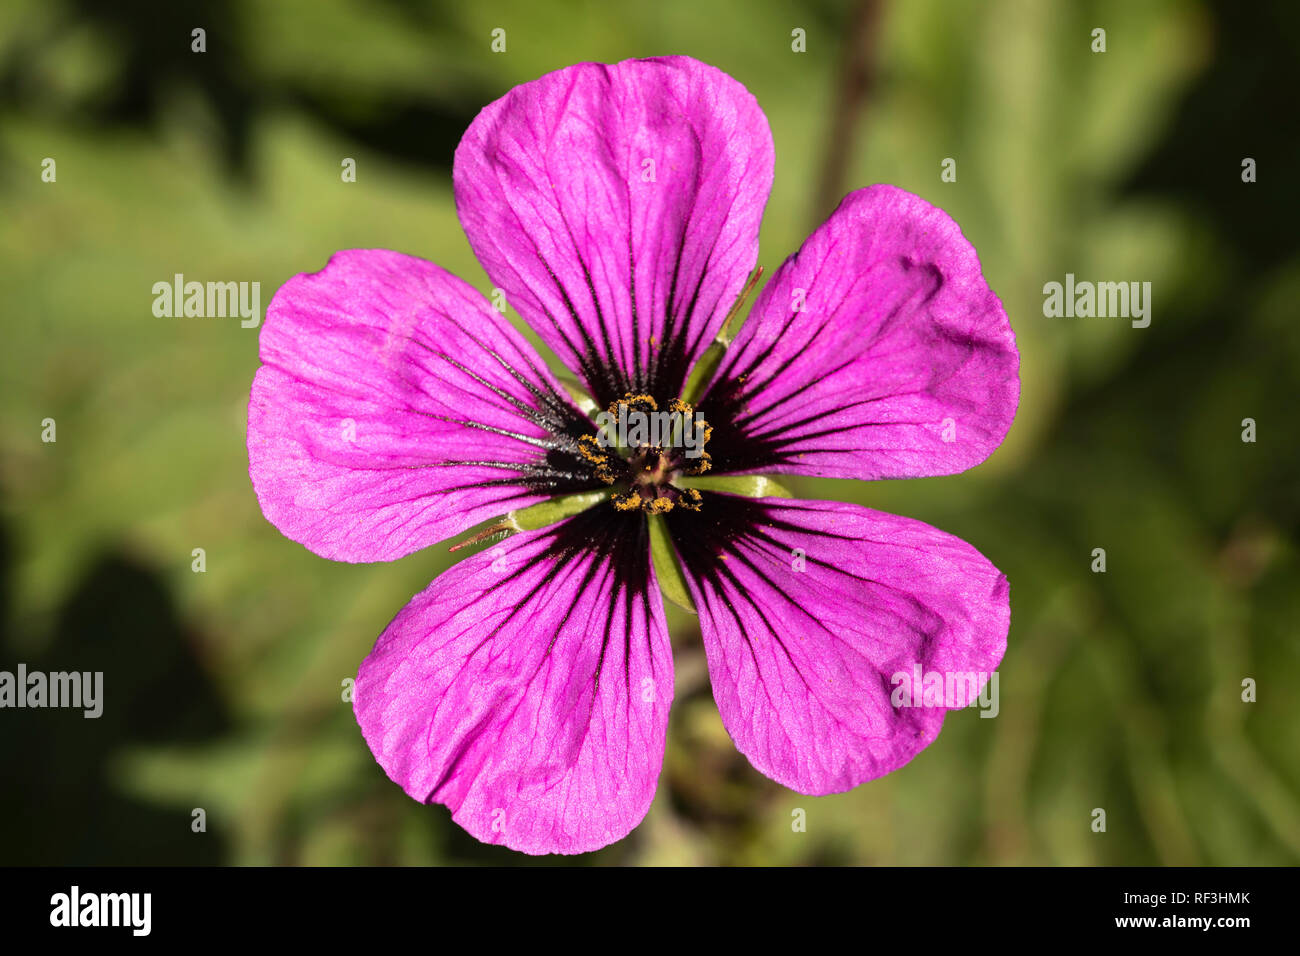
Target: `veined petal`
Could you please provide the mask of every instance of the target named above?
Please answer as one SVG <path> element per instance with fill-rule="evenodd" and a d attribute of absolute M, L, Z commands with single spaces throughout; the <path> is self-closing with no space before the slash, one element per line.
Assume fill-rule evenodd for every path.
<path fill-rule="evenodd" d="M 1009 593 L 1006 578 L 969 544 L 922 523 L 849 504 L 772 498 L 752 499 L 707 492 L 701 512 L 666 516 L 699 613 L 714 695 L 724 723 L 737 747 L 759 771 L 788 787 L 809 795 L 839 792 L 902 767 L 938 736 L 945 709 L 964 707 L 975 699 L 1003 656 L 1009 624 Z M 927 698 L 934 674 L 943 682 L 944 692 Z"/>
<path fill-rule="evenodd" d="M 262 363 L 252 384 L 248 428 L 249 473 L 264 514 L 284 534 L 325 558 L 355 562 L 392 560 L 460 532 L 481 521 L 554 495 L 599 486 L 584 462 L 570 451 L 574 438 L 590 430 L 532 348 L 473 288 L 428 261 L 380 249 L 336 252 L 322 272 L 298 275 L 282 286 L 270 303 L 259 340 Z"/>
<path fill-rule="evenodd" d="M 544 531 L 521 533 L 452 567 L 420 594 L 391 623 L 359 670 L 354 708 L 365 737 L 381 767 L 415 799 L 447 805 L 455 821 L 476 838 L 532 854 L 587 852 L 620 839 L 641 821 L 653 798 L 662 761 L 673 682 L 671 649 L 651 565 L 645 518 L 615 511 L 607 502 Z"/>
<path fill-rule="evenodd" d="M 720 70 L 683 56 L 612 64 L 580 63 L 523 84 L 484 109 L 468 129 L 455 155 L 454 182 L 460 220 L 481 263 L 509 301 L 588 388 L 602 407 L 628 392 L 651 393 L 661 400 L 677 396 L 691 364 L 713 340 L 756 261 L 760 220 L 772 185 L 774 154 L 769 125 L 752 94 Z"/>
<path fill-rule="evenodd" d="M 709 447 L 715 473 L 776 471 L 829 477 L 870 479 L 920 477 L 957 473 L 982 462 L 1003 441 L 1019 401 L 1018 354 L 1005 310 L 983 277 L 976 252 L 947 214 L 916 196 L 891 186 L 879 185 L 851 193 L 766 285 L 698 407 L 717 428 Z"/>

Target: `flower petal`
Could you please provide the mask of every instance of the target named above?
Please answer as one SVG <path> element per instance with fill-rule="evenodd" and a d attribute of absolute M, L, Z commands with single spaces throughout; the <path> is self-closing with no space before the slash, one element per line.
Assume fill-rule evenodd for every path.
<path fill-rule="evenodd" d="M 902 767 L 937 737 L 946 707 L 965 707 L 978 695 L 1003 656 L 1009 624 L 1007 579 L 969 544 L 922 523 L 849 504 L 707 494 L 700 513 L 670 513 L 667 519 L 698 609 L 715 699 L 729 734 L 756 769 L 784 785 L 806 794 L 838 793 Z M 947 694 L 927 700 L 922 694 L 930 674 L 942 674 Z M 923 679 L 909 705 L 903 693 L 919 668 Z"/>
<path fill-rule="evenodd" d="M 769 280 L 698 407 L 716 430 L 709 446 L 714 473 L 771 471 L 859 479 L 921 477 L 957 473 L 982 462 L 1003 441 L 1019 402 L 1018 353 L 1006 313 L 983 277 L 976 252 L 947 214 L 916 196 L 891 186 L 879 185 L 852 193 Z"/>
<path fill-rule="evenodd" d="M 320 273 L 296 275 L 275 294 L 260 335 L 261 366 L 252 384 L 248 428 L 249 473 L 265 516 L 285 534 L 323 557 L 354 562 L 392 560 L 457 533 L 481 521 L 554 495 L 599 486 L 585 462 L 570 451 L 574 437 L 590 430 L 528 343 L 470 286 L 431 263 L 395 252 L 353 250 L 336 253 Z"/>
<path fill-rule="evenodd" d="M 683 56 L 605 64 L 580 63 L 519 86 L 484 109 L 468 129 L 455 154 L 454 181 L 460 220 L 481 263 L 511 303 L 565 363 L 582 377 L 602 408 L 629 391 L 676 398 L 694 359 L 711 343 L 756 261 L 760 219 L 772 185 L 774 153 L 769 126 L 755 99 L 743 86 L 717 69 Z"/>
<path fill-rule="evenodd" d="M 650 561 L 645 518 L 618 513 L 607 502 L 548 529 L 515 536 L 452 567 L 413 600 L 388 627 L 359 670 L 354 708 L 365 737 L 385 772 L 416 800 L 446 804 L 456 822 L 478 839 L 533 854 L 587 852 L 620 839 L 641 821 L 656 791 L 673 688 L 671 649 Z"/>

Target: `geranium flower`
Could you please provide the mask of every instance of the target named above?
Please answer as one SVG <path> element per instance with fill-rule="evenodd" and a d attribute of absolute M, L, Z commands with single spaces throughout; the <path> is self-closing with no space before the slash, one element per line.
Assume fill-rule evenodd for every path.
<path fill-rule="evenodd" d="M 518 87 L 480 112 L 455 151 L 454 188 L 461 225 L 493 283 L 592 396 L 584 412 L 526 339 L 477 291 L 432 263 L 391 251 L 340 251 L 322 271 L 288 280 L 268 307 L 249 410 L 250 475 L 264 514 L 284 534 L 325 558 L 351 562 L 392 561 L 500 515 L 563 496 L 593 494 L 585 510 L 474 553 L 438 577 L 394 618 L 358 671 L 354 711 L 382 769 L 416 801 L 444 804 L 475 838 L 534 854 L 587 852 L 622 838 L 643 819 L 657 787 L 673 690 L 673 658 L 650 545 L 652 521 L 666 529 L 698 612 L 715 701 L 735 745 L 761 773 L 805 795 L 841 792 L 901 767 L 937 737 L 946 706 L 894 707 L 892 674 L 993 672 L 1003 655 L 1009 622 L 1007 579 L 970 545 L 922 523 L 851 504 L 701 491 L 692 475 L 784 474 L 876 480 L 954 474 L 980 463 L 1001 443 L 1018 406 L 1018 356 L 1006 314 L 983 277 L 975 250 L 944 211 L 888 185 L 854 191 L 770 279 L 693 408 L 681 400 L 689 373 L 714 342 L 756 263 L 760 220 L 773 180 L 774 149 L 767 120 L 751 94 L 724 72 L 684 57 L 572 66 Z M 673 448 L 600 444 L 590 412 L 620 406 L 702 413 L 709 427 L 706 455 L 690 461 Z M 968 686 L 947 708 L 969 705 L 981 686 Z"/>

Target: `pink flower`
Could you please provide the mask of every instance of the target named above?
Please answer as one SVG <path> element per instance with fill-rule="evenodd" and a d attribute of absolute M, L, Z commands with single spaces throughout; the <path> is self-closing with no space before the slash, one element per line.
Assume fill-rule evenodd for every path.
<path fill-rule="evenodd" d="M 649 545 L 651 521 L 664 521 L 697 607 L 715 700 L 734 743 L 759 771 L 802 794 L 838 793 L 901 767 L 938 736 L 945 708 L 894 706 L 891 674 L 993 672 L 1004 653 L 1010 613 L 1006 578 L 970 545 L 924 524 L 850 504 L 693 491 L 689 476 L 776 473 L 867 479 L 952 475 L 982 462 L 1003 440 L 1018 406 L 1018 355 L 1006 314 L 983 278 L 975 251 L 947 214 L 899 188 L 876 186 L 851 193 L 768 282 L 695 407 L 712 431 L 698 459 L 670 446 L 607 447 L 535 350 L 477 291 L 436 265 L 391 251 L 339 251 L 321 272 L 291 278 L 269 305 L 249 409 L 250 475 L 265 516 L 286 535 L 326 558 L 352 562 L 391 561 L 510 511 L 573 492 L 605 492 L 587 510 L 468 557 L 437 578 L 390 623 L 359 670 L 355 710 L 365 738 L 384 771 L 417 801 L 443 803 L 474 837 L 534 854 L 587 852 L 622 838 L 644 818 L 657 786 L 673 689 L 673 660 Z M 581 380 L 599 408 L 693 411 L 679 400 L 691 369 L 714 341 L 756 262 L 760 219 L 772 184 L 774 153 L 768 124 L 752 95 L 724 73 L 686 57 L 571 66 L 516 88 L 481 112 L 455 152 L 454 184 L 460 220 L 485 271 L 544 342 Z M 944 704 L 967 706 L 979 686 Z"/>

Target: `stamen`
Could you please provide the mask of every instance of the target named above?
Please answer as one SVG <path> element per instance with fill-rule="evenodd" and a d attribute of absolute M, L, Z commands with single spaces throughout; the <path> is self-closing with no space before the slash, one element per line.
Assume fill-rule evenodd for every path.
<path fill-rule="evenodd" d="M 686 510 L 695 511 L 701 510 L 703 500 L 700 491 L 694 488 L 679 489 L 674 486 L 670 486 L 674 491 L 678 492 L 680 496 L 675 503 L 676 506 Z"/>
<path fill-rule="evenodd" d="M 577 451 L 580 456 L 595 466 L 594 472 L 596 477 L 606 484 L 612 484 L 616 479 L 614 472 L 612 471 L 610 457 L 608 451 L 601 447 L 595 436 L 587 435 L 579 439 Z"/>
<path fill-rule="evenodd" d="M 664 514 L 678 507 L 693 511 L 699 511 L 703 501 L 698 490 L 680 488 L 674 483 L 679 477 L 703 474 L 711 468 L 711 458 L 703 449 L 713 431 L 701 417 L 697 422 L 693 406 L 679 398 L 673 399 L 662 413 L 652 395 L 628 393 L 608 406 L 607 415 L 611 422 L 625 423 L 633 413 L 672 415 L 668 428 L 661 428 L 659 420 L 653 423 L 653 428 L 629 429 L 636 437 L 631 439 L 621 431 L 616 439 L 604 431 L 597 436 L 585 436 L 579 440 L 579 455 L 595 466 L 595 474 L 608 485 L 626 481 L 626 487 L 611 495 L 611 501 L 617 510 Z M 698 430 L 693 441 L 686 441 L 686 429 Z M 697 454 L 687 455 L 686 448 Z"/>

